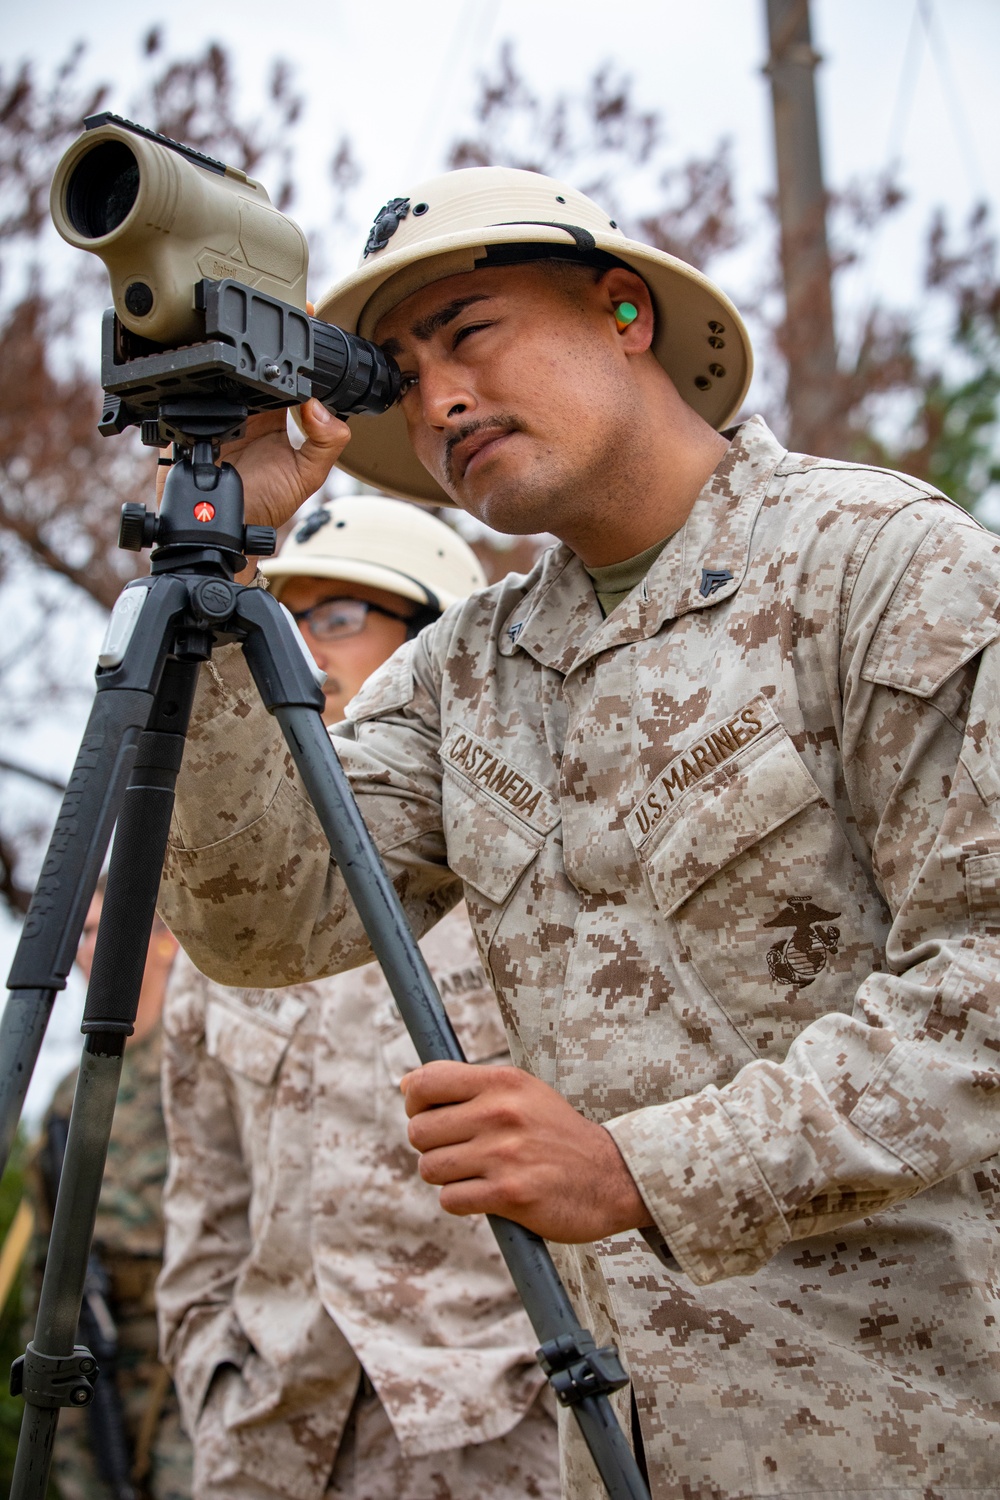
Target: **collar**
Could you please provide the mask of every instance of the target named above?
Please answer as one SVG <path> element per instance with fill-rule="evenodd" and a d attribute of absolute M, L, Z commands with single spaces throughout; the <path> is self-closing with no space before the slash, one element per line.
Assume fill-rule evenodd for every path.
<path fill-rule="evenodd" d="M 520 649 L 563 675 L 601 651 L 652 637 L 665 623 L 691 611 L 715 607 L 737 591 L 746 577 L 753 526 L 772 477 L 786 453 L 760 416 L 754 416 L 735 430 L 729 449 L 700 492 L 683 527 L 669 541 L 641 584 L 604 620 L 590 578 L 579 559 L 562 543 L 544 557 L 537 581 L 503 623 L 498 646 L 501 655 L 511 656 Z"/>

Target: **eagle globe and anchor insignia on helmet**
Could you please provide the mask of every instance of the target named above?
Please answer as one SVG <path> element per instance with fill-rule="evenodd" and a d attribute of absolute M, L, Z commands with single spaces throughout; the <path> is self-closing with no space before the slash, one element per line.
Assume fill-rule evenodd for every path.
<path fill-rule="evenodd" d="M 295 542 L 301 545 L 306 542 L 332 520 L 331 511 L 325 507 L 319 507 L 311 512 L 300 526 L 295 530 L 294 535 Z"/>
<path fill-rule="evenodd" d="M 377 213 L 363 252 L 363 258 L 376 251 L 384 249 L 410 211 L 410 199 L 406 197 L 397 197 L 388 201 Z"/>
<path fill-rule="evenodd" d="M 828 924 L 841 913 L 824 910 L 808 898 L 792 897 L 779 913 L 763 926 L 770 928 L 795 928 L 791 936 L 774 944 L 767 952 L 768 968 L 772 979 L 783 984 L 805 987 L 812 983 L 825 967 L 829 955 L 836 955 L 840 937 L 840 928 Z"/>

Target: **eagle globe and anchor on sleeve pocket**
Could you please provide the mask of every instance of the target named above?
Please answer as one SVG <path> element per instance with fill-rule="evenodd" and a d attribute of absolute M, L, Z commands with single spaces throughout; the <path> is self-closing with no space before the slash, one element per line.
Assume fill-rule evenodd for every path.
<path fill-rule="evenodd" d="M 756 1054 L 779 1060 L 800 1031 L 825 1012 L 851 1010 L 856 989 L 866 974 L 882 966 L 889 915 L 868 874 L 851 849 L 832 810 L 767 699 L 759 697 L 708 729 L 671 759 L 651 781 L 625 820 L 655 906 L 676 934 L 680 973 L 686 986 L 703 987 Z"/>

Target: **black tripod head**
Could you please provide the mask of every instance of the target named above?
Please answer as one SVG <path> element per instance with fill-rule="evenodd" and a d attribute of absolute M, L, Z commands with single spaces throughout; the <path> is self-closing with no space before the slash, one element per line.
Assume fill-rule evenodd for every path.
<path fill-rule="evenodd" d="M 275 551 L 276 531 L 268 526 L 244 525 L 244 498 L 241 478 L 233 465 L 218 462 L 220 444 L 242 434 L 248 415 L 247 405 L 209 394 L 159 403 L 156 425 L 174 443 L 174 453 L 158 513 L 147 510 L 141 503 L 129 502 L 122 507 L 118 546 L 135 552 L 151 546 L 151 573 L 178 570 L 221 573 L 231 579 L 247 564 L 247 556 L 269 556 Z"/>

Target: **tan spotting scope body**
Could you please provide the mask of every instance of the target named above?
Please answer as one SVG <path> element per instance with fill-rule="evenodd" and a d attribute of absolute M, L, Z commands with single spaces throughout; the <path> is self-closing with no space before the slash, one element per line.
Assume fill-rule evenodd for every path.
<path fill-rule="evenodd" d="M 244 173 L 144 129 L 106 114 L 88 118 L 85 131 L 61 157 L 51 187 L 51 212 L 57 230 L 67 243 L 95 254 L 107 265 L 117 317 L 132 332 L 160 344 L 176 345 L 199 337 L 199 317 L 194 304 L 194 286 L 202 279 L 234 279 L 299 308 L 305 307 L 308 248 L 300 227 L 273 207 L 264 188 Z"/>

